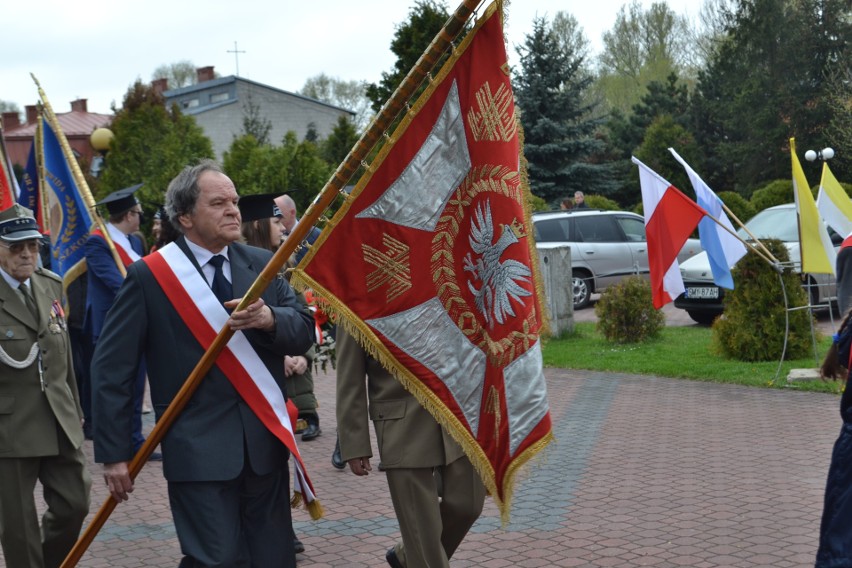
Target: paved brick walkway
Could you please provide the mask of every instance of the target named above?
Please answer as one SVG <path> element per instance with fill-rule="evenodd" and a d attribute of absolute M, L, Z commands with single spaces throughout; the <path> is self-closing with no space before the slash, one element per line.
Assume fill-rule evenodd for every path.
<path fill-rule="evenodd" d="M 832 395 L 749 388 L 659 378 L 551 369 L 547 373 L 556 442 L 517 488 L 510 526 L 501 529 L 497 512 L 491 501 L 452 562 L 455 567 L 631 567 L 638 566 L 707 568 L 804 567 L 813 564 L 824 483 L 832 443 L 839 429 L 838 398 Z M 326 511 L 324 519 L 313 523 L 303 509 L 294 512 L 296 531 L 308 549 L 298 557 L 299 566 L 385 566 L 384 551 L 399 537 L 383 474 L 377 471 L 365 479 L 333 469 L 329 461 L 334 442 L 334 376 L 320 374 L 316 380 L 324 435 L 300 446 Z M 130 502 L 119 506 L 79 565 L 97 567 L 177 566 L 179 554 L 159 463 L 151 463 L 142 471 Z M 102 504 L 106 491 L 97 466 L 93 466 L 93 511 Z"/>

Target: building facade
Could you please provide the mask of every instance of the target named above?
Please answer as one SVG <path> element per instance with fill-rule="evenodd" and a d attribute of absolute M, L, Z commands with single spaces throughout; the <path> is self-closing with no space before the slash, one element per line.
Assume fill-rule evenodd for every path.
<path fill-rule="evenodd" d="M 233 75 L 216 78 L 212 66 L 197 69 L 198 81 L 195 85 L 165 91 L 165 79 L 154 80 L 154 86 L 161 90 L 167 105 L 176 104 L 183 113 L 194 117 L 197 123 L 211 140 L 216 156 L 221 159 L 224 152 L 228 150 L 234 139 L 244 134 L 244 119 L 252 113 L 258 118 L 270 124 L 269 143 L 279 145 L 288 131 L 293 131 L 299 140 L 303 139 L 312 126 L 321 139 L 329 135 L 341 116 L 354 118 L 354 112 L 293 93 L 272 87 Z"/>
<path fill-rule="evenodd" d="M 64 113 L 56 113 L 57 120 L 72 150 L 81 163 L 90 164 L 96 152 L 91 146 L 90 139 L 92 132 L 98 128 L 107 127 L 112 123 L 113 115 L 87 112 L 87 99 L 78 99 L 71 102 L 71 111 Z M 21 123 L 17 112 L 6 112 L 2 113 L 3 121 L 3 134 L 10 161 L 14 164 L 24 167 L 28 158 L 37 127 L 38 117 L 36 105 L 26 105 L 25 110 L 25 122 Z"/>

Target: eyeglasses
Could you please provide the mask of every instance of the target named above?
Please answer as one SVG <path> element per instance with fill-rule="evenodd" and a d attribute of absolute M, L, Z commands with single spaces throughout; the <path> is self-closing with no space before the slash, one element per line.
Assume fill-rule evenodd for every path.
<path fill-rule="evenodd" d="M 25 248 L 31 253 L 38 253 L 40 246 L 40 242 L 33 240 L 28 240 L 30 241 L 19 242 L 8 244 L 0 242 L 0 246 L 8 249 L 11 253 L 16 255 L 22 253 Z"/>

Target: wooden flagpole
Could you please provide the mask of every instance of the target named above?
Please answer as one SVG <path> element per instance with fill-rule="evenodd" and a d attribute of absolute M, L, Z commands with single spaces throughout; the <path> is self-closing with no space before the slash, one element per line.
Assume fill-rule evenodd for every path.
<path fill-rule="evenodd" d="M 46 181 L 44 173 L 44 159 L 43 132 L 42 111 L 39 106 L 37 117 L 38 117 L 34 141 L 36 152 L 35 156 L 38 187 L 38 202 L 40 206 L 41 214 L 42 227 L 44 231 L 50 231 L 50 224 L 49 205 L 45 191 L 46 185 Z"/>
<path fill-rule="evenodd" d="M 766 254 L 771 259 L 770 262 L 778 264 L 780 263 L 768 249 L 745 225 L 724 203 L 720 201 L 725 212 L 739 224 L 743 229 L 757 244 Z M 734 235 L 738 238 L 740 236 Z M 759 252 L 756 249 L 755 252 Z"/>
<path fill-rule="evenodd" d="M 49 101 L 37 78 L 31 73 L 32 78 L 36 85 L 44 107 L 45 117 L 50 124 L 59 142 L 66 161 L 74 178 L 78 189 L 87 207 L 94 222 L 102 233 L 107 243 L 117 267 L 122 277 L 126 277 L 126 269 L 120 258 L 103 220 L 99 214 L 92 195 L 84 176 L 65 136 Z"/>
<path fill-rule="evenodd" d="M 758 244 L 760 248 L 741 238 L 737 233 L 727 226 L 722 223 L 719 219 L 707 212 L 705 212 L 705 216 L 714 221 L 717 225 L 725 230 L 737 239 L 750 250 L 765 260 L 772 265 L 776 265 L 780 263 L 753 234 L 734 216 L 735 219 Z M 722 204 L 723 208 L 730 214 L 733 215 L 724 204 Z M 762 251 L 765 250 L 766 254 Z"/>
<path fill-rule="evenodd" d="M 281 245 L 234 310 L 241 310 L 256 300 L 276 277 L 286 261 L 327 209 L 331 205 L 383 135 L 404 108 L 421 83 L 435 67 L 442 54 L 448 50 L 457 36 L 463 31 L 465 24 L 483 0 L 463 0 L 418 60 L 364 133 L 305 212 L 293 231 Z M 234 332 L 226 325 L 220 331 L 174 398 L 128 466 L 130 478 L 135 479 L 153 451 L 186 405 L 197 388 Z M 110 495 L 104 503 L 62 564 L 60 568 L 72 568 L 76 565 L 118 503 Z"/>

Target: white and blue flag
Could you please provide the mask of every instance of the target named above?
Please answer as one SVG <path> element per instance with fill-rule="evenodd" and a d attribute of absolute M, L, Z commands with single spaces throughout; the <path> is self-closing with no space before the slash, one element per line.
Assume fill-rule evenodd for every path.
<path fill-rule="evenodd" d="M 715 283 L 722 288 L 733 289 L 734 285 L 731 269 L 747 252 L 745 245 L 736 237 L 721 227 L 712 219 L 705 216 L 698 225 L 701 245 L 707 253 Z M 673 148 L 668 148 L 675 159 L 682 164 L 686 171 L 696 193 L 697 203 L 709 213 L 733 232 L 733 226 L 723 209 L 721 200 Z"/>

